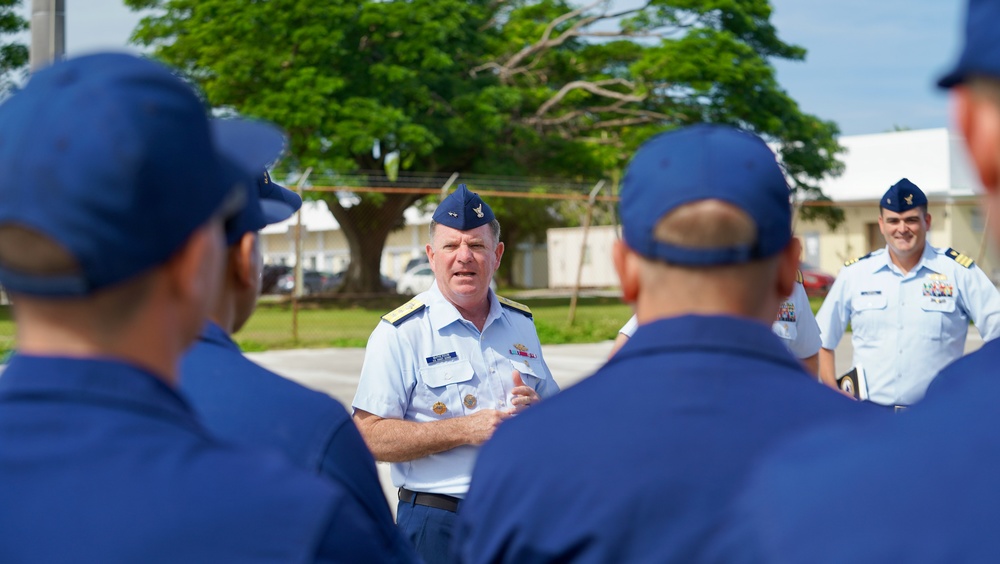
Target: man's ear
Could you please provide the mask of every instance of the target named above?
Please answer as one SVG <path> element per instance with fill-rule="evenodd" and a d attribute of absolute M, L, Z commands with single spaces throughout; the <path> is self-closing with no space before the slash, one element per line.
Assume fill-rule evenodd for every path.
<path fill-rule="evenodd" d="M 802 247 L 800 240 L 794 236 L 780 255 L 779 259 L 777 277 L 776 283 L 780 298 L 785 299 L 793 292 L 800 264 L 800 258 Z"/>
<path fill-rule="evenodd" d="M 496 256 L 496 262 L 494 272 L 499 268 L 500 264 L 505 248 L 504 243 L 500 241 L 497 245 L 495 252 Z"/>
<path fill-rule="evenodd" d="M 639 259 L 631 249 L 621 240 L 617 240 L 614 244 L 612 254 L 614 265 L 620 281 L 623 300 L 628 303 L 633 303 L 637 300 L 639 288 Z"/>
<path fill-rule="evenodd" d="M 954 87 L 952 96 L 954 121 L 962 133 L 967 149 L 984 187 L 988 191 L 994 191 L 1000 188 L 1000 139 L 1000 108 L 992 101 L 987 99 L 964 86 Z"/>
<path fill-rule="evenodd" d="M 255 282 L 254 278 L 258 275 L 255 266 L 255 242 L 256 234 L 252 232 L 247 232 L 240 238 L 238 242 L 229 248 L 228 257 L 228 269 L 238 286 L 244 288 L 252 287 Z"/>

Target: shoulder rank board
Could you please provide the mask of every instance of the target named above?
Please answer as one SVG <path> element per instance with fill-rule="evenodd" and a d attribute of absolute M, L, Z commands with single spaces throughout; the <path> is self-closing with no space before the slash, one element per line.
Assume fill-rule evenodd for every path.
<path fill-rule="evenodd" d="M 796 275 L 796 282 L 800 284 L 804 283 L 803 282 L 803 276 L 801 270 L 797 270 Z"/>
<path fill-rule="evenodd" d="M 973 259 L 963 254 L 952 248 L 948 248 L 945 252 L 945 255 L 952 259 L 956 262 L 962 266 L 966 268 L 970 268 L 974 263 Z"/>
<path fill-rule="evenodd" d="M 872 253 L 871 253 L 866 254 L 866 255 L 849 260 L 844 263 L 844 266 L 850 266 L 860 261 L 868 258 L 871 257 Z"/>
<path fill-rule="evenodd" d="M 398 327 L 401 323 L 426 307 L 424 303 L 414 298 L 404 304 L 391 312 L 382 316 L 382 319 Z"/>
<path fill-rule="evenodd" d="M 525 305 L 501 296 L 497 295 L 497 298 L 501 305 L 507 308 L 512 309 L 524 315 L 529 318 L 533 318 L 533 315 L 529 307 Z"/>

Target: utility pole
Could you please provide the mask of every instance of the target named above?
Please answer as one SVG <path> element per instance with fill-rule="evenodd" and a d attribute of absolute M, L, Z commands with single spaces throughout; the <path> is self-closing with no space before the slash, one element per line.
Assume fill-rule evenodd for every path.
<path fill-rule="evenodd" d="M 33 73 L 65 55 L 65 0 L 32 0 L 32 13 L 30 25 L 31 36 L 30 55 L 30 68 Z"/>

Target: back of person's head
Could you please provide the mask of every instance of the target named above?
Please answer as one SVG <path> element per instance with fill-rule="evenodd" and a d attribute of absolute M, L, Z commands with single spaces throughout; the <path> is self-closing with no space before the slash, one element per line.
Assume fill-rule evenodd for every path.
<path fill-rule="evenodd" d="M 996 31 L 1000 23 L 1000 0 L 969 0 L 966 14 L 964 40 L 960 56 L 952 69 L 937 82 L 940 87 L 952 90 L 955 108 L 953 113 L 956 124 L 963 134 L 965 142 L 982 184 L 988 193 L 985 203 L 994 212 L 1000 212 L 1000 35 Z M 1000 237 L 1000 228 L 991 225 L 995 237 Z"/>
<path fill-rule="evenodd" d="M 615 253 L 626 298 L 655 305 L 675 313 L 723 313 L 766 318 L 774 315 L 768 308 L 790 292 L 794 280 L 798 245 L 791 233 L 790 191 L 773 153 L 761 139 L 749 133 L 725 126 L 699 125 L 664 133 L 646 142 L 635 154 L 623 180 L 621 207 L 624 242 Z"/>
<path fill-rule="evenodd" d="M 258 232 L 266 226 L 286 220 L 302 207 L 302 200 L 299 195 L 274 181 L 265 168 L 256 178 L 255 182 L 247 186 L 245 203 L 241 210 L 225 223 L 225 237 L 228 250 L 224 266 L 224 278 L 219 298 L 211 317 L 228 332 L 236 332 L 243 326 L 255 309 L 261 288 L 263 261 L 260 248 Z M 222 138 L 221 143 L 225 146 L 226 140 Z"/>
<path fill-rule="evenodd" d="M 33 312 L 63 312 L 54 318 L 55 323 L 102 332 L 122 330 L 157 287 L 156 274 L 166 267 L 178 270 L 170 280 L 179 281 L 186 267 L 191 287 L 217 285 L 218 275 L 203 274 L 196 261 L 212 258 L 211 244 L 222 244 L 222 221 L 240 207 L 244 184 L 251 181 L 260 163 L 275 158 L 284 145 L 283 135 L 272 126 L 239 120 L 211 121 L 194 90 L 163 65 L 125 54 L 95 54 L 58 63 L 35 74 L 24 88 L 0 105 L 0 176 L 8 180 L 0 184 L 0 282 L 14 298 L 19 326 L 33 323 Z M 239 141 L 222 148 L 215 140 L 222 134 Z M 190 304 L 193 325 L 203 304 Z"/>

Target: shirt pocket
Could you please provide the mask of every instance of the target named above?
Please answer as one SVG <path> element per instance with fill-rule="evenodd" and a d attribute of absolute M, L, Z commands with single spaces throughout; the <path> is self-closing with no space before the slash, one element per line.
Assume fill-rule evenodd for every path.
<path fill-rule="evenodd" d="M 419 369 L 420 383 L 417 390 L 417 396 L 413 406 L 416 411 L 432 419 L 443 419 L 463 415 L 463 410 L 460 395 L 460 386 L 472 380 L 475 373 L 469 361 L 457 361 Z"/>
<path fill-rule="evenodd" d="M 542 381 L 545 377 L 544 373 L 540 371 L 536 372 L 534 368 L 528 363 L 511 359 L 511 371 L 516 370 L 521 374 L 522 381 L 528 386 L 537 391 Z"/>
<path fill-rule="evenodd" d="M 932 340 L 942 340 L 963 330 L 967 331 L 967 320 L 960 312 L 956 313 L 956 297 L 944 297 L 922 296 L 919 302 L 921 313 L 921 320 L 919 330 L 921 335 Z"/>
<path fill-rule="evenodd" d="M 879 340 L 882 333 L 881 328 L 882 323 L 887 321 L 885 317 L 887 305 L 887 297 L 883 294 L 859 293 L 853 296 L 851 305 L 853 312 L 851 319 L 851 328 L 855 335 L 861 339 L 874 342 Z"/>
<path fill-rule="evenodd" d="M 797 322 L 775 321 L 772 325 L 772 331 L 781 339 L 789 341 L 795 341 L 797 337 Z"/>

